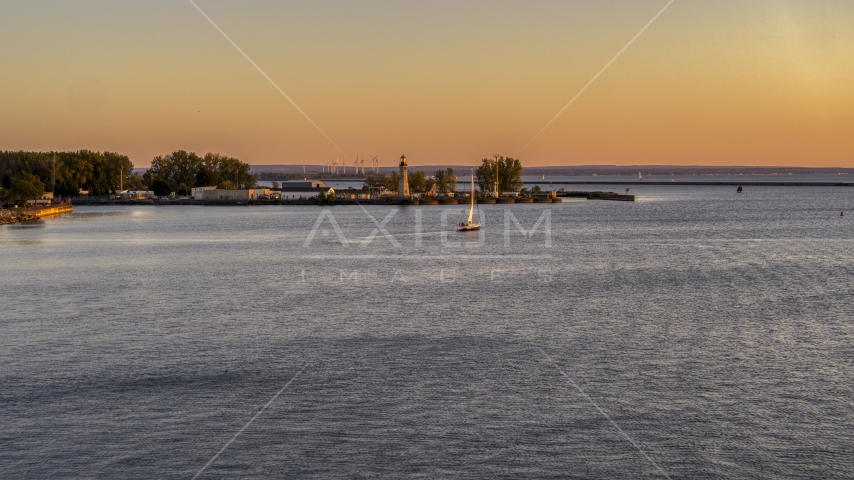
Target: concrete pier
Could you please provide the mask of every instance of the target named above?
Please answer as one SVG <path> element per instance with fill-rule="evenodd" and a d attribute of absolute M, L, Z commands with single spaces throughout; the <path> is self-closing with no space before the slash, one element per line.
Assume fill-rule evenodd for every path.
<path fill-rule="evenodd" d="M 67 213 L 72 213 L 74 207 L 70 204 L 63 204 L 59 205 L 44 207 L 33 213 L 39 218 L 54 216 Z"/>

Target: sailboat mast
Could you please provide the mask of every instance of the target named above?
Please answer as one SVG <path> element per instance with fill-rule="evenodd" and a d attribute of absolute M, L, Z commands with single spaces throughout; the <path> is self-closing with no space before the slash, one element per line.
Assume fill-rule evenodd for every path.
<path fill-rule="evenodd" d="M 473 215 L 475 202 L 474 179 L 474 175 L 473 170 L 472 168 L 471 175 L 471 202 L 470 213 L 468 219 L 468 223 L 471 224 L 473 220 Z"/>

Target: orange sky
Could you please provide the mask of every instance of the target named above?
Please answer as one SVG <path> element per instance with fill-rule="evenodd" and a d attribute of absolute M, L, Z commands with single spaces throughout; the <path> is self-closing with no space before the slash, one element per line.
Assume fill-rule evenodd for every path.
<path fill-rule="evenodd" d="M 854 1 L 675 1 L 528 149 L 522 148 L 668 1 L 327 1 L 299 2 L 196 0 L 198 4 L 350 157 L 379 155 L 382 165 L 392 165 L 403 151 L 413 164 L 474 164 L 496 153 L 522 158 L 524 165 L 593 164 L 697 164 L 835 166 L 854 167 Z M 148 166 L 152 157 L 178 149 L 220 152 L 251 163 L 324 163 L 341 154 L 186 0 L 135 2 L 38 0 L 0 3 L 0 150 L 110 150 L 128 154 L 136 166 Z"/>

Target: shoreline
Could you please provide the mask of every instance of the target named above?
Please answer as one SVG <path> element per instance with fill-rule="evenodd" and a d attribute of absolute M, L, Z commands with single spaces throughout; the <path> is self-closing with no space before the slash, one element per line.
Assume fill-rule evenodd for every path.
<path fill-rule="evenodd" d="M 44 207 L 32 207 L 25 209 L 27 211 L 15 211 L 7 209 L 0 209 L 0 225 L 28 222 L 36 221 L 44 217 L 56 216 L 73 212 L 73 206 L 68 203 L 63 203 Z"/>
<path fill-rule="evenodd" d="M 20 212 L 14 212 L 10 210 L 6 209 L 0 209 L 0 225 L 14 224 L 18 223 L 31 222 L 39 220 L 39 218 L 37 215 Z"/>

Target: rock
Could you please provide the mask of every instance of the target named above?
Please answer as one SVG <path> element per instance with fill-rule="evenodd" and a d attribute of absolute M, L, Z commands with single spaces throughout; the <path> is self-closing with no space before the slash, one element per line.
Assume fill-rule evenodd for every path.
<path fill-rule="evenodd" d="M 5 209 L 0 209 L 0 225 L 4 224 L 8 224 L 38 220 L 40 218 L 35 215 L 24 213 L 18 213 Z"/>

